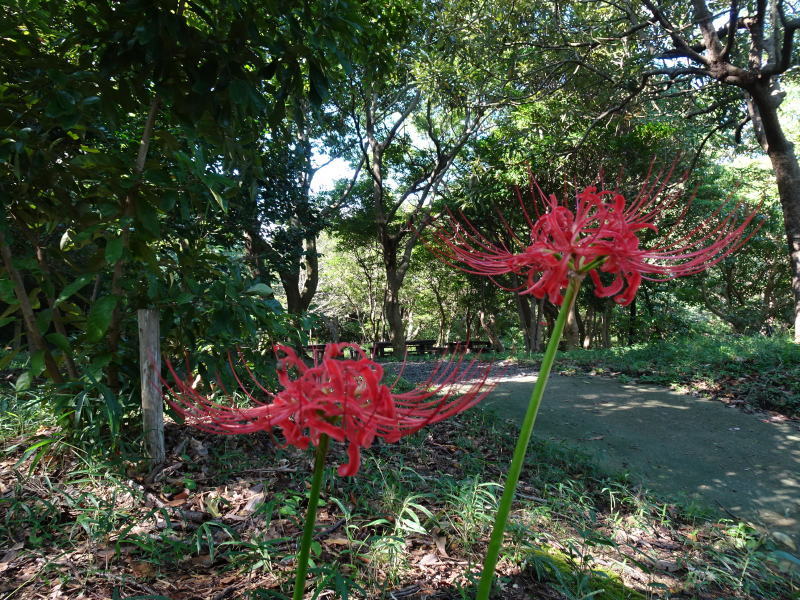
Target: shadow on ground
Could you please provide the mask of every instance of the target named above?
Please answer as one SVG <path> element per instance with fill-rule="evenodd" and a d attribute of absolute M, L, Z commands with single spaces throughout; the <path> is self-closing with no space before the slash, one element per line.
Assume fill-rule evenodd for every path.
<path fill-rule="evenodd" d="M 654 386 L 624 384 L 606 378 L 552 376 L 536 424 L 535 436 L 566 443 L 592 455 L 604 469 L 614 472 L 625 471 L 635 480 L 664 496 L 682 500 L 696 500 L 704 505 L 771 531 L 787 533 L 800 543 L 800 425 L 796 422 L 768 422 L 763 416 L 746 414 L 718 402 L 695 397 Z M 524 415 L 535 376 L 504 378 L 484 404 L 497 412 L 499 416 L 520 421 Z"/>

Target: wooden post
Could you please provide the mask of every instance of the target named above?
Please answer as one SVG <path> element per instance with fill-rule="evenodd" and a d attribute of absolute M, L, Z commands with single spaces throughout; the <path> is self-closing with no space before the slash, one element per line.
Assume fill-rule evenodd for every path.
<path fill-rule="evenodd" d="M 152 467 L 156 467 L 165 461 L 163 402 L 160 379 L 160 348 L 159 311 L 154 309 L 140 309 L 137 313 L 138 321 L 141 397 L 143 420 L 145 451 Z"/>

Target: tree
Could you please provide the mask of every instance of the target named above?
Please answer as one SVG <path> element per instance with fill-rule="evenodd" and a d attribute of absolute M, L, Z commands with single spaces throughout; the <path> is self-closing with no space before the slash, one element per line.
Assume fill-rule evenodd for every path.
<path fill-rule="evenodd" d="M 778 188 L 792 269 L 792 286 L 795 306 L 794 327 L 796 341 L 800 342 L 800 170 L 792 142 L 787 138 L 778 111 L 784 97 L 780 81 L 796 63 L 795 40 L 800 21 L 796 6 L 783 0 L 763 0 L 722 2 L 715 0 L 642 0 L 642 2 L 612 3 L 601 1 L 581 4 L 574 12 L 555 8 L 547 20 L 564 35 L 563 41 L 549 44 L 547 51 L 573 56 L 587 83 L 611 92 L 604 108 L 595 112 L 576 147 L 581 144 L 590 131 L 634 118 L 636 112 L 651 115 L 653 107 L 663 114 L 680 113 L 683 118 L 701 121 L 705 133 L 696 148 L 696 158 L 714 134 L 730 132 L 737 143 L 744 127 L 749 123 L 761 147 L 770 159 Z"/>
<path fill-rule="evenodd" d="M 248 253 L 257 271 L 267 278 L 276 272 L 286 294 L 286 308 L 291 315 L 300 315 L 308 310 L 316 293 L 319 280 L 318 235 L 346 205 L 364 163 L 358 164 L 350 180 L 326 193 L 312 194 L 311 183 L 314 175 L 323 165 L 316 164 L 315 149 L 324 148 L 328 162 L 343 155 L 347 143 L 346 130 L 339 115 L 325 110 L 325 106 L 313 108 L 309 105 L 297 119 L 273 130 L 261 142 L 261 166 L 254 180 L 257 193 L 229 216 L 233 228 L 244 222 Z M 340 78 L 330 86 L 341 89 L 343 83 Z"/>
<path fill-rule="evenodd" d="M 785 95 L 780 89 L 780 78 L 797 60 L 793 57 L 795 34 L 800 27 L 800 16 L 796 12 L 789 17 L 786 13 L 787 6 L 783 0 L 758 0 L 743 11 L 738 0 L 733 0 L 728 6 L 728 21 L 719 28 L 706 0 L 692 0 L 694 26 L 688 29 L 682 19 L 677 21 L 675 12 L 670 15 L 652 0 L 643 0 L 657 25 L 669 35 L 673 45 L 670 55 L 686 59 L 688 65 L 674 69 L 670 75 L 686 75 L 704 79 L 711 79 L 742 90 L 757 139 L 771 161 L 780 196 L 792 269 L 792 285 L 795 307 L 794 333 L 796 342 L 800 343 L 800 169 L 793 145 L 787 138 L 779 118 L 778 108 Z M 682 31 L 689 31 L 694 37 L 688 37 Z"/>
<path fill-rule="evenodd" d="M 340 106 L 351 118 L 371 189 L 369 198 L 361 198 L 371 209 L 375 234 L 380 243 L 387 285 L 383 306 L 395 352 L 402 352 L 404 341 L 401 292 L 414 249 L 431 220 L 432 211 L 464 149 L 500 107 L 531 101 L 531 97 L 552 93 L 561 87 L 568 65 L 562 61 L 544 66 L 542 56 L 531 53 L 518 42 L 531 34 L 540 3 L 488 2 L 476 9 L 474 3 L 454 0 L 442 3 L 397 3 L 392 22 L 378 24 L 370 34 L 377 40 L 391 40 L 384 51 L 355 71 L 351 83 L 356 95 L 351 103 Z"/>
<path fill-rule="evenodd" d="M 251 331 L 254 320 L 269 327 L 276 308 L 246 273 L 230 277 L 221 290 L 208 277 L 228 274 L 230 254 L 241 251 L 240 236 L 219 217 L 252 191 L 242 185 L 258 163 L 257 142 L 265 132 L 296 116 L 299 107 L 322 103 L 332 74 L 348 65 L 348 48 L 355 47 L 361 19 L 358 4 L 326 1 L 248 2 L 130 0 L 126 2 L 11 2 L 2 24 L 0 71 L 4 83 L 0 97 L 0 192 L 5 199 L 0 226 L 0 287 L 6 320 L 22 313 L 31 354 L 26 380 L 45 372 L 53 382 L 81 378 L 82 394 L 90 387 L 105 399 L 110 412 L 120 413 L 119 390 L 136 386 L 134 316 L 139 307 L 154 306 L 168 310 L 196 299 L 198 309 L 210 299 L 202 293 L 212 287 L 228 299 L 227 322 L 240 317 L 246 321 L 228 330 Z M 166 336 L 185 332 L 178 319 L 167 321 Z M 215 311 L 198 312 L 202 317 L 219 316 Z M 238 310 L 259 297 L 261 304 Z M 206 331 L 223 331 L 219 322 Z"/>

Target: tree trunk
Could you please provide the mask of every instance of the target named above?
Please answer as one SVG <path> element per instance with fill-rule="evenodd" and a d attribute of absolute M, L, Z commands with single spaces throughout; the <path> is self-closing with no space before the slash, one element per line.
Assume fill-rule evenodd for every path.
<path fill-rule="evenodd" d="M 590 306 L 587 311 L 587 315 L 584 322 L 583 342 L 581 346 L 585 349 L 591 348 L 594 335 L 596 317 L 596 313 L 594 307 Z"/>
<path fill-rule="evenodd" d="M 51 294 L 45 294 L 51 311 L 54 328 L 58 334 L 67 339 L 67 332 L 64 326 L 60 311 L 55 304 L 55 297 Z M 53 277 L 42 248 L 36 245 L 36 257 L 43 274 L 53 282 Z M 72 357 L 68 352 L 64 351 L 63 355 L 68 375 L 73 381 L 77 381 L 80 377 Z"/>
<path fill-rule="evenodd" d="M 794 341 L 800 344 L 800 169 L 793 145 L 786 137 L 779 121 L 776 103 L 766 86 L 759 85 L 751 92 L 752 100 L 758 111 L 763 139 L 763 145 L 771 161 L 776 180 L 783 211 L 790 260 L 794 306 Z"/>
<path fill-rule="evenodd" d="M 531 352 L 535 351 L 535 342 L 531 335 L 532 331 L 533 317 L 528 297 L 516 293 L 515 298 L 517 305 L 520 328 L 523 335 L 524 348 L 526 352 Z"/>
<path fill-rule="evenodd" d="M 465 340 L 469 341 L 473 339 L 472 330 L 472 325 L 474 317 L 474 313 L 471 306 L 467 304 L 464 317 L 465 331 Z"/>
<path fill-rule="evenodd" d="M 18 300 L 26 329 L 29 346 L 33 352 L 42 352 L 46 372 L 50 380 L 57 384 L 62 384 L 64 380 L 50 351 L 38 327 L 32 307 L 20 273 L 14 265 L 10 247 L 6 241 L 4 233 L 0 229 L 0 253 L 4 267 L 8 273 L 16 296 Z"/>
<path fill-rule="evenodd" d="M 317 290 L 319 281 L 318 260 L 318 254 L 316 248 L 316 236 L 310 236 L 305 239 L 303 260 L 290 265 L 286 268 L 279 270 L 279 274 L 287 299 L 287 312 L 294 315 L 300 315 L 308 310 Z M 305 278 L 301 285 L 301 271 L 305 271 Z"/>
<path fill-rule="evenodd" d="M 437 307 L 439 314 L 439 331 L 437 339 L 437 346 L 443 346 L 447 343 L 446 330 L 448 319 L 443 297 L 436 285 L 431 285 L 431 289 L 437 302 Z"/>
<path fill-rule="evenodd" d="M 613 305 L 611 299 L 606 299 L 605 301 L 602 319 L 602 340 L 603 348 L 607 349 L 611 347 L 610 336 L 610 324 Z"/>
<path fill-rule="evenodd" d="M 580 334 L 578 325 L 577 308 L 574 302 L 568 314 L 566 326 L 564 332 L 564 338 L 565 350 L 571 350 L 579 346 L 578 345 L 580 340 Z"/>
<path fill-rule="evenodd" d="M 487 314 L 486 311 L 480 310 L 479 315 L 480 323 L 482 328 L 491 342 L 492 348 L 495 352 L 503 352 L 505 349 L 501 339 L 496 332 L 496 316 L 492 313 Z"/>
<path fill-rule="evenodd" d="M 635 297 L 629 306 L 628 340 L 628 346 L 632 346 L 635 342 L 635 338 L 637 322 L 637 304 Z"/>
<path fill-rule="evenodd" d="M 302 313 L 302 303 L 299 288 L 299 272 L 286 270 L 282 270 L 278 273 L 286 295 L 286 300 L 287 304 L 286 309 L 289 314 L 298 315 Z"/>
<path fill-rule="evenodd" d="M 14 329 L 13 338 L 11 346 L 11 350 L 13 354 L 17 354 L 21 350 L 22 334 L 22 323 L 19 319 L 15 319 L 14 324 Z"/>
<path fill-rule="evenodd" d="M 575 308 L 575 318 L 577 330 L 578 338 L 576 341 L 576 347 L 580 347 L 584 338 L 586 325 L 580 311 Z M 575 303 L 577 306 L 577 299 Z"/>
<path fill-rule="evenodd" d="M 405 330 L 402 313 L 402 307 L 399 295 L 402 279 L 397 277 L 397 272 L 390 272 L 387 267 L 387 287 L 384 304 L 384 310 L 387 323 L 389 327 L 394 355 L 399 359 L 405 355 Z"/>
<path fill-rule="evenodd" d="M 534 328 L 532 332 L 532 336 L 533 348 L 535 352 L 540 352 L 544 350 L 544 339 L 546 320 L 545 321 L 544 299 L 539 299 L 535 304 L 533 312 L 534 318 Z"/>

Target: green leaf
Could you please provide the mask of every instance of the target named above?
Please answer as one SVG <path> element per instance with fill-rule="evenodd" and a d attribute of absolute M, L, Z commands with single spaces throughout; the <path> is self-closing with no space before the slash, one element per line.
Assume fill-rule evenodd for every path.
<path fill-rule="evenodd" d="M 193 301 L 195 297 L 194 293 L 188 292 L 182 292 L 175 298 L 175 303 L 179 305 L 188 303 Z"/>
<path fill-rule="evenodd" d="M 6 317 L 4 318 L 0 318 L 0 327 L 2 327 L 12 322 L 17 318 L 13 317 Z"/>
<path fill-rule="evenodd" d="M 37 313 L 36 317 L 36 321 L 37 327 L 42 334 L 45 334 L 49 328 L 50 324 L 52 320 L 52 309 L 46 309 Z"/>
<path fill-rule="evenodd" d="M 10 351 L 4 356 L 0 360 L 0 370 L 5 369 L 19 353 L 19 349 L 14 351 Z"/>
<path fill-rule="evenodd" d="M 86 328 L 87 340 L 90 342 L 96 342 L 102 339 L 110 324 L 112 319 L 113 313 L 118 301 L 117 296 L 106 296 L 97 300 L 92 306 L 88 314 Z"/>
<path fill-rule="evenodd" d="M 123 241 L 121 237 L 119 237 L 108 240 L 105 249 L 105 260 L 109 265 L 113 265 L 121 258 L 123 250 Z"/>
<path fill-rule="evenodd" d="M 30 457 L 36 453 L 33 463 L 30 468 L 31 472 L 35 466 L 46 451 L 49 445 L 50 445 L 56 441 L 52 438 L 46 438 L 34 444 L 26 449 L 21 457 L 15 465 L 18 466 L 24 462 Z"/>
<path fill-rule="evenodd" d="M 176 191 L 172 190 L 168 190 L 163 193 L 161 197 L 160 206 L 161 210 L 166 212 L 172 210 L 175 206 L 177 202 L 178 196 Z"/>
<path fill-rule="evenodd" d="M 95 380 L 100 379 L 103 375 L 103 371 L 111 361 L 112 357 L 110 353 L 105 353 L 97 356 L 93 359 L 89 366 L 87 374 L 91 380 L 93 377 Z"/>
<path fill-rule="evenodd" d="M 209 185 L 207 184 L 209 190 L 214 199 L 223 211 L 227 213 L 228 208 L 227 201 L 217 192 Z"/>
<path fill-rule="evenodd" d="M 153 238 L 158 238 L 160 235 L 160 230 L 157 212 L 153 207 L 146 205 L 141 206 L 137 205 L 136 216 L 137 225 L 141 225 L 142 229 Z"/>
<path fill-rule="evenodd" d="M 57 306 L 61 303 L 66 300 L 86 285 L 92 280 L 92 275 L 85 274 L 80 276 L 74 281 L 65 287 L 55 301 L 54 306 Z"/>
<path fill-rule="evenodd" d="M 104 399 L 106 408 L 108 423 L 111 429 L 112 433 L 116 434 L 119 430 L 120 420 L 122 413 L 122 408 L 117 397 L 110 388 L 99 382 L 96 382 L 96 385 L 100 391 Z"/>
<path fill-rule="evenodd" d="M 795 568 L 800 568 L 800 558 L 794 555 L 782 550 L 778 550 L 771 553 L 771 557 L 777 560 L 784 561 L 788 562 L 794 565 Z"/>
<path fill-rule="evenodd" d="M 30 388 L 32 381 L 32 375 L 30 371 L 24 371 L 17 379 L 14 385 L 15 391 L 20 392 L 24 391 Z"/>
<path fill-rule="evenodd" d="M 0 301 L 10 304 L 18 302 L 14 293 L 13 284 L 9 279 L 0 279 Z"/>
<path fill-rule="evenodd" d="M 258 283 L 251 286 L 246 290 L 245 294 L 256 295 L 266 297 L 272 296 L 274 292 L 272 288 L 263 283 Z"/>
<path fill-rule="evenodd" d="M 1 314 L 0 313 L 0 318 L 7 318 L 9 314 L 10 315 L 16 312 L 20 309 L 20 304 L 16 302 L 15 303 L 9 304 L 8 308 Z"/>
<path fill-rule="evenodd" d="M 318 63 L 314 62 L 309 63 L 309 73 L 311 86 L 310 95 L 312 101 L 315 105 L 319 105 L 328 98 L 329 92 L 328 88 L 329 84 L 328 79 Z"/>
<path fill-rule="evenodd" d="M 46 340 L 48 341 L 64 352 L 69 354 L 71 351 L 69 340 L 63 335 L 59 333 L 54 332 L 46 336 Z"/>
<path fill-rule="evenodd" d="M 31 357 L 30 364 L 30 372 L 32 376 L 38 376 L 45 370 L 44 350 L 39 350 L 34 353 Z"/>
<path fill-rule="evenodd" d="M 232 81 L 229 86 L 229 93 L 233 102 L 241 106 L 246 106 L 250 99 L 250 87 L 247 81 L 237 79 Z"/>

